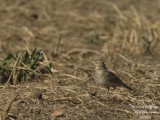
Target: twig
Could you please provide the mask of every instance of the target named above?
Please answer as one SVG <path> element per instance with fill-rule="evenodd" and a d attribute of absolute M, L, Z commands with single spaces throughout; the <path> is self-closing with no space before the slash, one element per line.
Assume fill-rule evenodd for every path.
<path fill-rule="evenodd" d="M 121 54 L 116 54 L 119 56 L 123 59 L 130 63 L 134 63 L 132 62 L 134 61 L 130 60 Z"/>
<path fill-rule="evenodd" d="M 118 14 L 121 19 L 125 21 L 127 21 L 126 17 L 124 15 L 120 9 L 119 10 L 118 6 L 112 3 L 111 4 L 112 6 Z"/>
<path fill-rule="evenodd" d="M 2 88 L 6 88 L 6 87 L 9 83 L 13 74 L 15 71 L 16 67 L 21 55 L 21 52 L 20 52 L 16 61 L 13 68 L 11 73 L 4 87 Z"/>
<path fill-rule="evenodd" d="M 127 72 L 125 71 L 120 71 L 123 73 L 127 75 L 135 80 L 138 80 L 136 78 Z"/>
<path fill-rule="evenodd" d="M 89 49 L 74 49 L 70 51 L 68 51 L 65 55 L 65 56 L 69 56 L 71 54 L 78 53 L 76 54 L 80 53 L 82 54 L 89 53 L 93 53 L 99 55 L 101 55 L 101 53 L 97 51 Z"/>
<path fill-rule="evenodd" d="M 61 33 L 59 36 L 57 45 L 55 50 L 52 54 L 53 58 L 54 57 L 58 56 L 58 53 L 61 40 Z"/>
<path fill-rule="evenodd" d="M 92 76 L 88 71 L 81 68 L 77 68 L 79 69 L 87 74 L 89 78 L 92 78 Z"/>
<path fill-rule="evenodd" d="M 84 81 L 84 80 L 75 76 L 68 74 L 61 74 L 57 76 L 63 76 L 70 77 L 75 79 Z"/>
<path fill-rule="evenodd" d="M 6 120 L 7 115 L 10 109 L 12 104 L 19 94 L 18 92 L 11 101 L 6 110 L 5 109 L 4 120 Z"/>
<path fill-rule="evenodd" d="M 90 95 L 86 94 L 80 94 L 82 95 L 78 95 L 73 97 L 65 97 L 54 99 L 54 101 L 59 101 L 66 100 L 70 100 L 75 98 L 78 99 L 82 104 L 83 101 L 78 97 L 86 97 L 87 96 L 88 97 Z"/>

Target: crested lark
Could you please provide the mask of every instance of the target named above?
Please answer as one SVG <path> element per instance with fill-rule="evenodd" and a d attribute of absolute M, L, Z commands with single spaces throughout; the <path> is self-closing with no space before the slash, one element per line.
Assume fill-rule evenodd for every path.
<path fill-rule="evenodd" d="M 115 89 L 116 87 L 120 87 L 121 86 L 126 88 L 130 90 L 134 90 L 128 86 L 124 83 L 112 72 L 106 67 L 105 63 L 101 60 L 102 61 L 96 61 L 98 62 L 94 63 L 96 65 L 95 72 L 96 73 L 95 78 L 96 83 L 104 86 L 108 88 L 108 92 L 109 90 L 109 88 L 112 87 Z"/>

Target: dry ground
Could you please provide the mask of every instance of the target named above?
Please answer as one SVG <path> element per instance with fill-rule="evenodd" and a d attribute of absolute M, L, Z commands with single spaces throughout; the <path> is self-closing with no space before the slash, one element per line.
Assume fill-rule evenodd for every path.
<path fill-rule="evenodd" d="M 14 52 L 18 52 L 22 50 L 32 50 L 36 47 L 44 50 L 47 56 L 48 60 L 53 62 L 55 71 L 53 76 L 47 77 L 40 81 L 20 84 L 16 86 L 10 86 L 5 89 L 0 84 L 0 120 L 4 117 L 6 112 L 8 114 L 6 119 L 29 120 L 85 120 L 130 120 L 145 119 L 160 120 L 160 62 L 160 20 L 160 0 L 114 0 L 82 0 L 21 0 L 0 0 L 0 52 L 2 57 L 10 51 Z M 123 88 L 112 89 L 109 94 L 106 89 L 96 85 L 93 80 L 89 80 L 87 75 L 77 68 L 93 70 L 94 66 L 90 62 L 97 59 L 103 56 L 108 66 L 126 83 L 133 88 L 135 92 L 131 92 Z M 61 36 L 61 41 L 57 52 L 57 56 L 54 55 L 58 40 Z M 11 102 L 12 103 L 8 110 L 6 110 Z"/>

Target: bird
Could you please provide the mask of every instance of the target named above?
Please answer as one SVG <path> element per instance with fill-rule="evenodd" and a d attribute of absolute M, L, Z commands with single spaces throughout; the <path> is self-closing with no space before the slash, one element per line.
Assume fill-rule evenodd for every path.
<path fill-rule="evenodd" d="M 109 93 L 110 87 L 113 87 L 115 89 L 117 87 L 122 87 L 127 88 L 127 89 L 132 91 L 133 89 L 127 85 L 123 82 L 122 81 L 117 75 L 107 68 L 103 60 L 98 60 L 100 61 L 93 62 L 91 63 L 95 64 L 96 68 L 95 66 L 95 74 L 94 78 L 96 83 L 103 86 L 107 87 Z"/>

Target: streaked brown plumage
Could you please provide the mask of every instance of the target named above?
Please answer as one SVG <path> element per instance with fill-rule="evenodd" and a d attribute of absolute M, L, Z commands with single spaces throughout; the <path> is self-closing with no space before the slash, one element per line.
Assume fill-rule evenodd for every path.
<path fill-rule="evenodd" d="M 130 90 L 134 90 L 128 86 L 119 79 L 116 75 L 117 74 L 115 74 L 108 69 L 105 64 L 101 59 L 100 61 L 96 61 L 94 64 L 96 65 L 95 72 L 96 73 L 95 78 L 96 83 L 104 86 L 108 88 L 108 92 L 110 87 L 116 88 L 117 87 L 121 87 L 121 86 L 126 88 Z"/>

